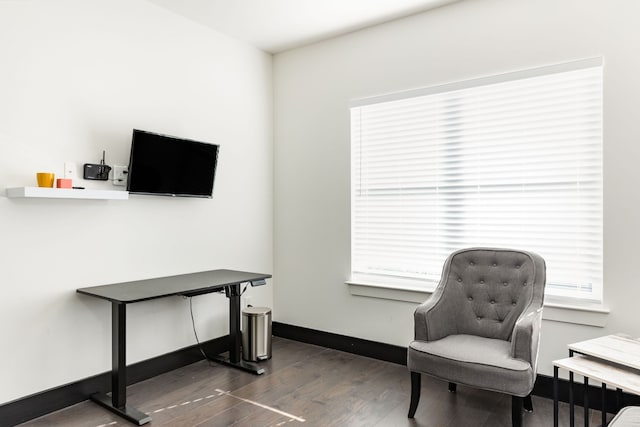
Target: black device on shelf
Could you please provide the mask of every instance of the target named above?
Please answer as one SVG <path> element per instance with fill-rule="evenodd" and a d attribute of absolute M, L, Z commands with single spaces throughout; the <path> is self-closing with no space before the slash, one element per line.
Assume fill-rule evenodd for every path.
<path fill-rule="evenodd" d="M 170 136 L 134 129 L 133 133 L 130 158 L 127 179 L 127 190 L 131 193 L 174 196 L 199 197 L 211 198 L 218 159 L 219 145 Z"/>
<path fill-rule="evenodd" d="M 103 150 L 102 158 L 100 164 L 84 164 L 83 175 L 83 179 L 94 180 L 100 180 L 104 181 L 108 180 L 109 173 L 111 170 L 110 166 L 106 165 L 105 160 L 105 151 Z"/>

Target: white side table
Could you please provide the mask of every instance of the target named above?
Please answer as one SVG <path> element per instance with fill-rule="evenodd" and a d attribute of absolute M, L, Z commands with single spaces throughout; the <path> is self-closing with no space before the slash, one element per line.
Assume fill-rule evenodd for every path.
<path fill-rule="evenodd" d="M 569 345 L 569 358 L 554 361 L 554 427 L 558 427 L 558 368 L 569 370 L 569 386 L 570 426 L 574 427 L 573 377 L 575 373 L 584 376 L 584 417 L 585 427 L 589 427 L 587 387 L 590 378 L 602 383 L 602 426 L 606 425 L 605 397 L 607 384 L 616 387 L 619 397 L 623 390 L 631 393 L 640 395 L 640 375 L 638 371 L 640 367 L 640 341 L 619 335 L 610 335 L 575 343 Z"/>

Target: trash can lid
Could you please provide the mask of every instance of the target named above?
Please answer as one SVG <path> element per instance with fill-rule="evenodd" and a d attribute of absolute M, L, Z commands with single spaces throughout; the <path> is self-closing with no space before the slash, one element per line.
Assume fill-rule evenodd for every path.
<path fill-rule="evenodd" d="M 248 307 L 243 310 L 243 314 L 250 315 L 265 315 L 270 313 L 271 309 L 267 307 Z"/>

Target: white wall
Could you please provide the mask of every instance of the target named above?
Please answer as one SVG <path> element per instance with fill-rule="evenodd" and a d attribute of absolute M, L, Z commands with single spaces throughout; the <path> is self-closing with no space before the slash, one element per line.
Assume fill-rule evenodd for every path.
<path fill-rule="evenodd" d="M 350 238 L 349 103 L 352 99 L 423 87 L 602 55 L 605 61 L 604 160 L 604 271 L 605 303 L 611 310 L 604 328 L 544 320 L 540 356 L 540 373 L 552 375 L 551 360 L 567 356 L 566 343 L 610 333 L 625 332 L 640 337 L 637 306 L 640 297 L 635 254 L 640 235 L 640 192 L 635 184 L 640 180 L 640 121 L 637 114 L 640 103 L 640 55 L 636 54 L 640 33 L 636 17 L 640 15 L 640 2 L 629 0 L 610 2 L 592 0 L 469 0 L 274 56 L 275 107 L 275 146 L 274 150 L 275 232 L 276 321 L 403 346 L 413 337 L 412 315 L 416 304 L 351 295 L 344 283 L 349 277 Z"/>
<path fill-rule="evenodd" d="M 79 287 L 218 268 L 240 269 L 272 273 L 272 56 L 187 20 L 143 0 L 0 0 L 0 300 L 0 341 L 2 345 L 0 403 L 8 401 L 110 370 L 110 303 L 77 294 L 74 290 Z M 61 177 L 64 161 L 96 163 L 106 148 L 108 164 L 127 164 L 133 127 L 216 143 L 221 146 L 213 200 L 136 196 L 127 201 L 55 200 L 20 200 L 4 198 L 4 188 L 35 184 L 36 171 L 52 171 Z M 194 344 L 187 301 L 178 297 L 131 305 L 128 310 L 128 364 Z M 228 334 L 226 299 L 218 294 L 194 298 L 194 309 L 201 341 Z M 254 304 L 273 305 L 273 283 L 248 291 Z M 89 187 L 99 184 L 83 181 L 75 183 Z"/>

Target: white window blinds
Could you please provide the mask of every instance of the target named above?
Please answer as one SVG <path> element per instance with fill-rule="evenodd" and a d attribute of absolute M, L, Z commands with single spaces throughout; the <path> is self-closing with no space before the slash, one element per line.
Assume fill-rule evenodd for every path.
<path fill-rule="evenodd" d="M 517 248 L 535 251 L 545 258 L 547 265 L 547 294 L 599 300 L 602 294 L 602 60 L 593 59 L 353 102 L 351 110 L 352 183 L 352 273 L 412 278 L 427 289 L 435 287 L 447 255 L 460 248 L 479 246 Z"/>

